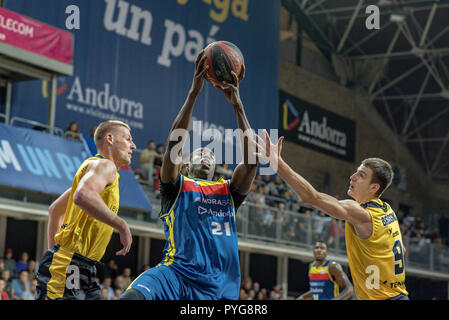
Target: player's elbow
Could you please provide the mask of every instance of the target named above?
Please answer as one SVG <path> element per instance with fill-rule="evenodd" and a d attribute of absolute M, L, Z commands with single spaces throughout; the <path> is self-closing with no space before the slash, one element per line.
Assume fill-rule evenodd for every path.
<path fill-rule="evenodd" d="M 86 204 L 86 202 L 88 198 L 89 191 L 84 189 L 79 189 L 75 191 L 73 197 L 73 202 L 78 206 L 82 207 L 85 202 Z"/>
<path fill-rule="evenodd" d="M 55 214 L 56 208 L 56 204 L 55 202 L 51 204 L 48 209 L 48 214 L 49 216 L 53 216 Z"/>

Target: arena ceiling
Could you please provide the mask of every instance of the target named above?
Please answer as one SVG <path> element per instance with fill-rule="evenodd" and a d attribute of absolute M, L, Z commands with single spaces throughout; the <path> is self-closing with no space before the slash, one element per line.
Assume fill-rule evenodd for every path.
<path fill-rule="evenodd" d="M 299 27 L 298 36 L 307 36 L 335 68 L 336 61 L 344 61 L 344 65 L 350 65 L 352 75 L 345 75 L 345 86 L 363 86 L 371 100 L 373 106 L 407 147 L 431 179 L 436 182 L 449 184 L 449 0 L 431 1 L 409 0 L 282 0 L 283 6 L 295 17 Z M 380 28 L 368 30 L 365 23 L 370 14 L 365 11 L 369 5 L 375 5 L 379 8 L 380 18 Z"/>

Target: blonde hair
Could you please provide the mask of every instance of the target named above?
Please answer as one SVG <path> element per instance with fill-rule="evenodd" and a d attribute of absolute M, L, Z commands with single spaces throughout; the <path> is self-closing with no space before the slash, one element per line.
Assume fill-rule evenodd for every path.
<path fill-rule="evenodd" d="M 109 120 L 99 124 L 96 129 L 94 135 L 94 142 L 98 150 L 100 150 L 102 146 L 103 141 L 107 134 L 113 131 L 115 131 L 116 128 L 120 126 L 127 128 L 129 130 L 131 130 L 129 126 L 125 123 L 121 121 L 115 120 Z"/>

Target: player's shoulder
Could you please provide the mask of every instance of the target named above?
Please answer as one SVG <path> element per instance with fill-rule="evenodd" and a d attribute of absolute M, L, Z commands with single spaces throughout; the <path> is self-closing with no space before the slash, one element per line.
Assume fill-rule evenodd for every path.
<path fill-rule="evenodd" d="M 340 205 L 341 205 L 348 208 L 362 208 L 358 202 L 354 200 L 350 199 L 342 199 L 344 200 L 339 200 Z"/>
<path fill-rule="evenodd" d="M 114 163 L 112 160 L 104 158 L 91 158 L 87 160 L 90 160 L 87 166 L 91 169 L 96 169 L 108 171 L 117 171 Z"/>
<path fill-rule="evenodd" d="M 88 161 L 85 168 L 84 173 L 90 172 L 94 174 L 96 176 L 100 176 L 104 177 L 109 180 L 110 179 L 114 180 L 117 174 L 117 168 L 112 160 L 104 158 L 97 159 L 93 158 L 87 159 L 93 161 Z"/>
<path fill-rule="evenodd" d="M 330 272 L 332 276 L 336 276 L 340 275 L 343 271 L 341 264 L 340 264 L 334 260 L 330 260 L 329 264 L 328 265 L 329 272 Z"/>
<path fill-rule="evenodd" d="M 341 267 L 341 263 L 340 265 L 337 261 L 330 259 L 329 262 L 328 267 L 331 268 L 335 268 L 340 269 Z"/>
<path fill-rule="evenodd" d="M 361 205 L 357 201 L 350 199 L 346 199 L 344 200 L 340 200 L 338 201 L 343 208 L 347 211 L 351 213 L 356 213 L 361 214 L 365 213 L 367 217 L 369 214 L 367 210 Z"/>

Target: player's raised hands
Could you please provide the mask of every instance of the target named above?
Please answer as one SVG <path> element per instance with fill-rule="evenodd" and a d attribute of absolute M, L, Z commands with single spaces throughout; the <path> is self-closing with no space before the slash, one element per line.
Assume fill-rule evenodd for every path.
<path fill-rule="evenodd" d="M 281 136 L 276 144 L 273 144 L 267 131 L 264 129 L 265 140 L 255 133 L 256 139 L 257 152 L 255 154 L 258 158 L 263 160 L 263 162 L 270 163 L 270 165 L 276 172 L 277 170 L 278 164 L 281 159 L 281 155 L 282 145 L 284 138 L 285 137 Z"/>
<path fill-rule="evenodd" d="M 207 65 L 203 67 L 206 56 L 204 53 L 204 48 L 198 55 L 196 59 L 194 76 L 191 90 L 195 93 L 199 93 L 203 87 L 204 83 L 204 77 L 206 73 L 209 68 L 209 66 Z"/>
<path fill-rule="evenodd" d="M 224 81 L 222 82 L 222 86 L 215 84 L 214 83 L 214 87 L 223 92 L 223 93 L 228 101 L 233 105 L 240 104 L 241 102 L 240 96 L 239 93 L 239 82 L 242 80 L 238 78 L 238 77 L 234 71 L 231 71 L 231 76 L 232 74 L 234 84 Z M 244 71 L 241 73 L 244 74 Z"/>

